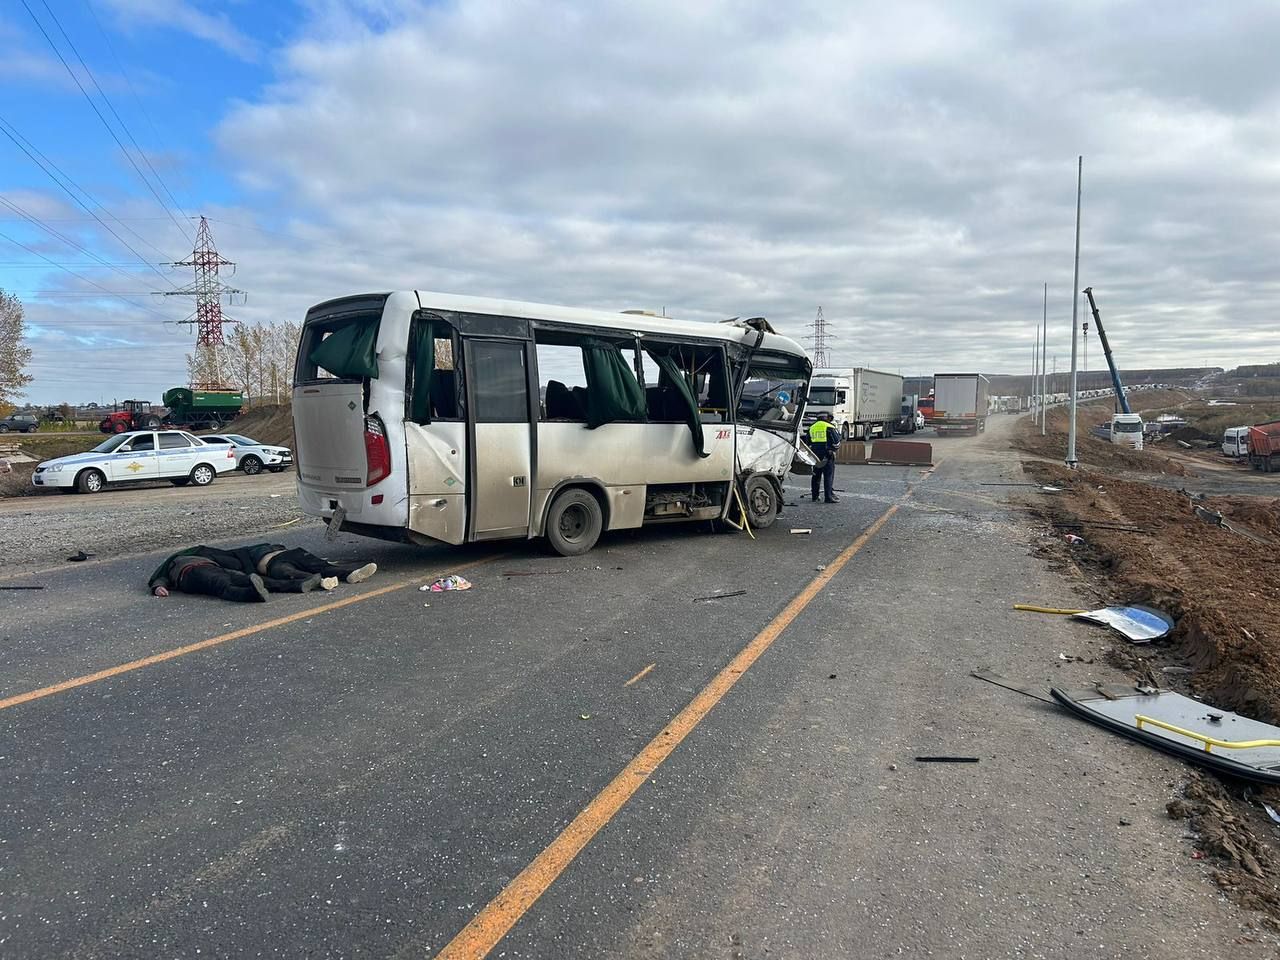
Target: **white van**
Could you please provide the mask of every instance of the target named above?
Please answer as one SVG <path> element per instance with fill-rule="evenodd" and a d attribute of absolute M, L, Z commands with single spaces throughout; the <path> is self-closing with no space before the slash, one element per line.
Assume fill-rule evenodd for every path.
<path fill-rule="evenodd" d="M 1249 426 L 1238 426 L 1225 429 L 1221 445 L 1224 456 L 1235 458 L 1244 458 L 1249 455 L 1248 442 Z"/>

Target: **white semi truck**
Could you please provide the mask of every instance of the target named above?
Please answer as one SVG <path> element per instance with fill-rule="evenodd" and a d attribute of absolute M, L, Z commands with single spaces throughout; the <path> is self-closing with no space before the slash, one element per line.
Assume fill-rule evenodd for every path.
<path fill-rule="evenodd" d="M 928 422 L 940 436 L 949 433 L 969 433 L 974 435 L 985 430 L 986 421 L 989 411 L 989 380 L 981 374 L 972 373 L 968 374 L 934 374 L 934 410 Z"/>
<path fill-rule="evenodd" d="M 873 435 L 891 436 L 901 412 L 904 379 L 899 375 L 862 368 L 816 371 L 810 382 L 804 424 L 811 424 L 821 415 L 837 426 L 845 439 L 871 439 Z"/>

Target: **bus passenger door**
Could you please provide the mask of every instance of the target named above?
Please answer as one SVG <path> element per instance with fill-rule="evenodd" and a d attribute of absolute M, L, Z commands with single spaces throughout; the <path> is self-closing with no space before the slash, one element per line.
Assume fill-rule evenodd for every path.
<path fill-rule="evenodd" d="M 470 449 L 469 540 L 481 540 L 528 535 L 533 466 L 528 377 L 530 344 L 522 340 L 467 339 L 464 346 L 465 374 L 473 434 Z"/>

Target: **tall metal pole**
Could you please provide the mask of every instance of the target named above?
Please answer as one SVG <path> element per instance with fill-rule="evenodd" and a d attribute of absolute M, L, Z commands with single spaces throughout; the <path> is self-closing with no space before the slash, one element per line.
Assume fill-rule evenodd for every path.
<path fill-rule="evenodd" d="M 1077 211 L 1075 241 L 1075 261 L 1073 281 L 1072 339 L 1070 390 L 1070 414 L 1068 436 L 1068 448 L 1065 462 L 1068 467 L 1074 469 L 1078 462 L 1076 454 L 1077 374 L 1077 357 L 1079 329 L 1078 322 L 1080 231 L 1082 184 L 1082 154 L 1078 159 Z"/>
<path fill-rule="evenodd" d="M 1035 396 L 1038 374 L 1039 356 L 1040 348 L 1039 341 L 1040 329 L 1037 323 L 1035 334 L 1035 341 L 1033 345 L 1033 364 L 1031 370 L 1031 378 L 1028 392 L 1029 404 L 1031 410 L 1033 414 L 1033 424 L 1038 416 L 1037 409 L 1035 405 Z"/>
<path fill-rule="evenodd" d="M 1040 416 L 1042 436 L 1046 434 L 1047 424 L 1047 414 L 1045 408 L 1045 381 L 1047 350 L 1047 281 L 1044 285 L 1044 310 L 1042 324 L 1040 372 L 1041 404 Z"/>

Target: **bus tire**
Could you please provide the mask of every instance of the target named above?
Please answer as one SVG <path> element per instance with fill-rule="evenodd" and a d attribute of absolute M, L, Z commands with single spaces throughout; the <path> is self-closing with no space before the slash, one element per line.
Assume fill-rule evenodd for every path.
<path fill-rule="evenodd" d="M 590 551 L 597 541 L 603 529 L 603 514 L 599 503 L 591 493 L 581 488 L 571 488 L 560 493 L 553 502 L 548 512 L 545 530 L 548 543 L 557 554 L 568 557 L 581 555 Z"/>
<path fill-rule="evenodd" d="M 748 518 L 752 527 L 756 529 L 766 529 L 775 522 L 779 507 L 777 493 L 773 485 L 765 475 L 755 474 L 747 478 L 743 486 L 743 498 L 747 508 Z"/>

